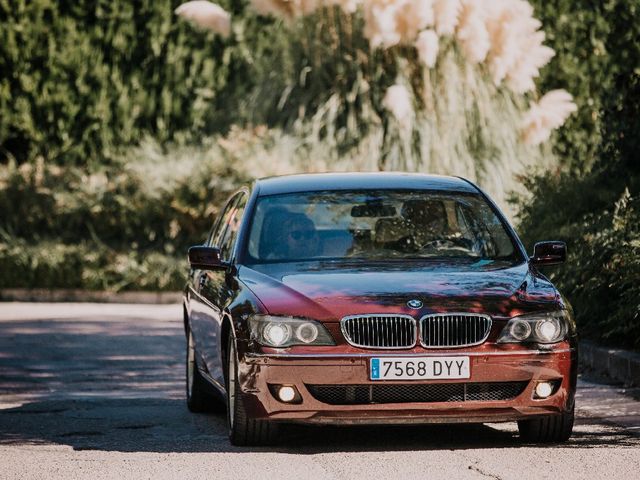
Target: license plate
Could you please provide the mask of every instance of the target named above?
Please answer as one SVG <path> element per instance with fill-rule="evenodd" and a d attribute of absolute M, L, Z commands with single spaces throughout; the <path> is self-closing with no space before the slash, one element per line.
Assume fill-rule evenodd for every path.
<path fill-rule="evenodd" d="M 370 359 L 370 380 L 420 380 L 443 379 L 465 379 L 470 378 L 470 364 L 469 357 L 461 356 L 453 357 L 383 357 Z"/>

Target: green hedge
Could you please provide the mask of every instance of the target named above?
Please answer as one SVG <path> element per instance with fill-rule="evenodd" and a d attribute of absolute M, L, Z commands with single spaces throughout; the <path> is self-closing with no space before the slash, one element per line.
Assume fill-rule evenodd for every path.
<path fill-rule="evenodd" d="M 582 151 L 586 157 L 564 159 L 572 168 L 563 173 L 553 172 L 525 180 L 532 197 L 521 200 L 520 231 L 529 246 L 540 239 L 558 239 L 567 241 L 570 255 L 568 263 L 549 272 L 574 306 L 582 334 L 606 343 L 640 349 L 640 135 L 640 1 L 609 0 L 595 5 L 584 2 L 591 10 L 586 12 L 577 7 L 576 18 L 582 20 L 581 29 L 592 34 L 590 38 L 602 57 L 602 71 L 593 73 L 600 86 L 590 80 L 586 81 L 594 96 L 593 104 L 602 106 L 591 118 L 581 109 L 579 119 L 584 117 L 596 134 L 580 141 L 581 135 L 589 132 L 575 127 L 556 144 L 561 150 L 566 140 L 574 151 Z M 590 68 L 587 64 L 576 64 L 577 79 L 585 78 Z M 593 151 L 593 160 L 589 162 L 588 152 Z"/>
<path fill-rule="evenodd" d="M 92 170 L 76 167 L 60 167 L 40 161 L 18 165 L 14 162 L 0 169 L 0 288 L 75 288 L 119 290 L 174 290 L 182 288 L 187 268 L 185 253 L 189 246 L 203 242 L 222 201 L 247 178 L 220 149 L 209 155 L 197 154 L 187 149 L 181 153 L 162 154 L 154 147 L 132 149 L 126 157 L 115 160 L 109 167 Z"/>
<path fill-rule="evenodd" d="M 22 239 L 6 239 L 6 243 L 0 241 L 0 288 L 75 288 L 119 291 L 123 290 L 170 291 L 182 290 L 186 279 L 186 262 L 184 256 L 177 257 L 152 251 L 115 251 L 102 244 L 84 241 L 73 245 L 49 241 L 41 241 L 34 244 Z"/>
<path fill-rule="evenodd" d="M 242 61 L 225 54 L 223 40 L 211 33 L 198 31 L 174 15 L 173 10 L 181 0 L 0 0 L 0 154 L 0 162 L 12 157 L 20 163 L 38 156 L 60 164 L 101 164 L 123 145 L 137 144 L 144 134 L 149 134 L 161 141 L 195 139 L 204 133 L 228 128 L 228 85 L 232 85 L 242 73 Z"/>
<path fill-rule="evenodd" d="M 579 109 L 577 113 L 571 116 L 563 128 L 554 133 L 554 149 L 558 158 L 565 168 L 577 173 L 587 171 L 595 162 L 601 138 L 603 98 L 612 86 L 613 75 L 618 66 L 611 56 L 609 40 L 612 35 L 618 35 L 612 22 L 613 11 L 614 7 L 637 3 L 637 0 L 605 0 L 601 2 L 595 2 L 588 0 L 560 0 L 552 2 L 545 0 L 529 0 L 534 7 L 536 16 L 542 23 L 546 36 L 546 43 L 554 49 L 557 54 L 542 71 L 538 89 L 543 92 L 556 88 L 564 88 L 573 95 Z"/>

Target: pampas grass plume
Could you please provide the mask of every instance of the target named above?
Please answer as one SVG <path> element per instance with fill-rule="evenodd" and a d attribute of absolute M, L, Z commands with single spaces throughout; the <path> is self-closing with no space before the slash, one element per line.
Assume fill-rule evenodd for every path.
<path fill-rule="evenodd" d="M 218 5 L 214 3 L 204 0 L 197 0 L 184 3 L 175 9 L 175 14 L 184 18 L 199 26 L 212 31 L 224 37 L 228 37 L 231 32 L 231 15 Z"/>
<path fill-rule="evenodd" d="M 355 13 L 359 6 L 367 0 L 324 0 L 324 3 L 328 6 L 339 6 L 345 13 L 350 14 Z"/>
<path fill-rule="evenodd" d="M 401 43 L 406 44 L 410 44 L 415 41 L 419 32 L 427 27 L 432 26 L 434 20 L 432 0 L 400 0 L 394 3 L 396 6 L 393 12 L 395 18 L 396 28 L 400 36 Z"/>
<path fill-rule="evenodd" d="M 421 32 L 418 36 L 418 38 L 415 44 L 420 60 L 429 68 L 433 68 L 436 63 L 439 47 L 439 40 L 438 36 L 434 30 L 429 29 Z"/>
<path fill-rule="evenodd" d="M 291 2 L 279 0 L 251 0 L 251 6 L 256 13 L 266 16 L 270 15 L 289 20 L 293 17 L 293 5 Z"/>
<path fill-rule="evenodd" d="M 454 34 L 461 8 L 460 0 L 434 0 L 433 4 L 435 31 L 440 35 L 450 35 Z"/>
<path fill-rule="evenodd" d="M 485 22 L 485 15 L 486 11 L 482 0 L 461 0 L 462 7 L 459 19 L 459 23 L 456 36 L 468 61 L 475 63 L 480 63 L 485 59 L 490 48 L 490 39 Z"/>
<path fill-rule="evenodd" d="M 404 129 L 409 127 L 414 114 L 412 103 L 412 96 L 404 85 L 396 84 L 387 89 L 383 101 L 383 106 L 390 112 Z"/>
<path fill-rule="evenodd" d="M 560 126 L 564 123 L 571 113 L 575 112 L 577 108 L 571 95 L 566 90 L 552 90 L 547 93 L 536 103 L 532 103 L 529 109 L 524 116 L 524 125 L 522 130 L 523 140 L 527 145 L 538 145 L 548 140 L 552 131 Z"/>

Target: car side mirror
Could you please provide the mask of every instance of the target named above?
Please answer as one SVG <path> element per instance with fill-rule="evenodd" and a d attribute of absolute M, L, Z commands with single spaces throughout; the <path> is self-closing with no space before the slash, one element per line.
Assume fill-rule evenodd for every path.
<path fill-rule="evenodd" d="M 201 246 L 193 246 L 188 249 L 188 256 L 189 262 L 192 269 L 196 269 L 209 270 L 214 269 L 225 268 L 228 266 L 221 260 L 220 253 L 220 249 L 215 247 L 209 247 L 199 245 Z"/>
<path fill-rule="evenodd" d="M 566 261 L 567 251 L 565 242 L 557 241 L 547 241 L 543 242 L 539 242 L 534 245 L 534 251 L 533 255 L 530 259 L 531 263 L 536 266 L 544 266 L 561 264 Z"/>

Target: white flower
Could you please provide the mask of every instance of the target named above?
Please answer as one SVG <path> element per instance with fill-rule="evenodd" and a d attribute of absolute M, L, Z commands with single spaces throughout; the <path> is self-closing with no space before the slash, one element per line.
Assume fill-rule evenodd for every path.
<path fill-rule="evenodd" d="M 260 15 L 270 15 L 290 21 L 294 18 L 312 14 L 319 9 L 323 7 L 329 7 L 335 5 L 339 5 L 342 9 L 351 13 L 356 11 L 358 4 L 363 0 L 251 0 L 251 5 L 254 11 Z"/>
<path fill-rule="evenodd" d="M 489 33 L 491 46 L 487 61 L 494 83 L 498 85 L 503 81 L 509 71 L 522 55 L 522 50 L 521 40 L 526 34 L 527 29 L 526 24 L 530 18 L 530 14 L 521 15 L 519 9 L 513 7 L 521 3 L 516 1 L 502 1 L 495 2 L 487 20 L 487 29 Z"/>
<path fill-rule="evenodd" d="M 333 6 L 337 5 L 346 13 L 351 14 L 355 13 L 357 9 L 365 0 L 324 0 L 324 3 L 328 6 Z"/>
<path fill-rule="evenodd" d="M 451 35 L 453 34 L 458 23 L 458 18 L 461 8 L 460 0 L 434 0 L 433 4 L 435 31 L 440 35 Z"/>
<path fill-rule="evenodd" d="M 425 28 L 432 25 L 434 20 L 433 13 L 432 0 L 367 0 L 363 5 L 365 24 L 364 34 L 374 48 L 380 46 L 387 48 L 400 44 L 410 45 L 414 42 L 419 32 Z"/>
<path fill-rule="evenodd" d="M 542 44 L 545 37 L 543 31 L 538 31 L 531 35 L 523 45 L 522 55 L 512 68 L 508 72 L 506 81 L 510 88 L 517 93 L 524 93 L 535 89 L 535 85 L 533 79 L 539 76 L 539 69 L 548 63 L 555 53 L 552 49 Z"/>
<path fill-rule="evenodd" d="M 458 40 L 466 57 L 470 62 L 477 63 L 484 61 L 491 45 L 488 31 L 486 27 L 485 20 L 486 10 L 482 0 L 461 0 L 462 7 L 459 18 L 458 28 L 456 34 Z"/>
<path fill-rule="evenodd" d="M 488 67 L 496 86 L 506 79 L 508 86 L 517 93 L 523 93 L 536 88 L 533 79 L 539 75 L 539 69 L 546 64 L 554 54 L 553 50 L 543 45 L 544 33 L 539 30 L 541 26 L 540 22 L 533 17 L 533 8 L 526 0 L 494 0 L 489 4 L 486 23 L 490 38 L 491 47 L 487 59 Z"/>
<path fill-rule="evenodd" d="M 538 145 L 548 140 L 551 134 L 552 130 L 557 128 L 565 122 L 569 115 L 577 110 L 576 106 L 571 95 L 564 90 L 553 90 L 544 95 L 537 103 L 532 103 L 529 109 L 524 116 L 522 132 L 524 144 L 533 145 Z"/>
<path fill-rule="evenodd" d="M 374 48 L 381 46 L 386 49 L 399 43 L 401 38 L 396 25 L 395 13 L 397 6 L 392 0 L 368 0 L 364 5 L 364 15 L 365 21 L 364 34 Z"/>
<path fill-rule="evenodd" d="M 429 26 L 433 25 L 434 18 L 432 0 L 401 0 L 397 2 L 397 7 L 395 11 L 395 15 L 396 27 L 401 38 L 401 43 L 408 44 L 414 42 L 419 32 Z"/>
<path fill-rule="evenodd" d="M 209 1 L 201 0 L 197 0 L 184 3 L 175 9 L 175 14 L 184 18 L 199 26 L 210 30 L 224 37 L 229 37 L 231 30 L 231 15 L 218 5 Z"/>
<path fill-rule="evenodd" d="M 466 59 L 472 63 L 484 63 L 495 85 L 500 85 L 504 82 L 513 92 L 521 94 L 535 89 L 534 79 L 539 76 L 541 68 L 548 63 L 554 54 L 553 50 L 543 44 L 544 38 L 540 22 L 533 17 L 534 10 L 527 0 L 250 0 L 254 10 L 263 15 L 273 15 L 289 21 L 301 16 L 309 15 L 322 8 L 337 6 L 348 14 L 352 14 L 361 6 L 364 18 L 364 33 L 372 48 L 389 48 L 399 45 L 414 45 L 418 50 L 421 61 L 429 68 L 435 65 L 439 48 L 439 36 L 454 35 Z M 427 28 L 430 33 L 421 34 Z"/>
<path fill-rule="evenodd" d="M 406 129 L 410 127 L 414 112 L 412 104 L 411 94 L 404 85 L 397 84 L 388 88 L 383 99 L 383 104 L 384 108 L 391 112 L 401 126 Z"/>
<path fill-rule="evenodd" d="M 294 15 L 294 3 L 284 0 L 251 0 L 251 6 L 255 12 L 266 17 L 270 15 L 276 17 L 283 18 L 290 21 Z"/>
<path fill-rule="evenodd" d="M 313 13 L 320 8 L 324 6 L 323 3 L 327 3 L 323 0 L 293 0 L 291 1 L 295 6 L 295 10 L 297 15 L 309 15 Z"/>
<path fill-rule="evenodd" d="M 439 40 L 438 36 L 434 30 L 428 29 L 430 30 L 425 30 L 420 33 L 415 44 L 420 60 L 429 68 L 435 67 L 439 48 Z"/>

